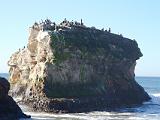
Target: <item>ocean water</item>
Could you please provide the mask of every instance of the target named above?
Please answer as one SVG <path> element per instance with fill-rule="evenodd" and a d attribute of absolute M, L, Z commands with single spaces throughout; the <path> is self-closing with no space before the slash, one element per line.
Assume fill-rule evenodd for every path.
<path fill-rule="evenodd" d="M 9 74 L 7 73 L 0 73 L 0 77 L 3 77 L 7 79 L 9 78 Z"/>
<path fill-rule="evenodd" d="M 113 111 L 108 112 L 104 111 L 95 111 L 87 113 L 82 113 L 64 114 L 53 114 L 45 113 L 33 112 L 26 106 L 21 106 L 22 110 L 27 114 L 32 116 L 32 118 L 30 119 L 20 119 L 23 120 L 160 120 L 160 77 L 136 77 L 136 81 L 142 86 L 144 87 L 144 88 L 152 98 L 150 101 L 146 102 L 143 103 L 143 105 L 130 108 L 123 108 L 117 109 Z M 8 78 L 7 75 L 6 78 Z"/>

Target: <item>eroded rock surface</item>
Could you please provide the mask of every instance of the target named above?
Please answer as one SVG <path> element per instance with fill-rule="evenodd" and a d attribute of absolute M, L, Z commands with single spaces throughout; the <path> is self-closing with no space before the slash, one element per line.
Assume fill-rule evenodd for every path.
<path fill-rule="evenodd" d="M 31 105 L 35 110 L 50 111 L 59 112 L 57 111 L 71 112 L 75 112 L 95 110 L 108 107 L 108 108 L 126 105 L 139 104 L 150 99 L 148 95 L 140 85 L 135 80 L 134 70 L 135 68 L 136 62 L 142 55 L 137 43 L 135 40 L 131 40 L 120 35 L 113 34 L 106 30 L 99 30 L 93 27 L 87 27 L 82 23 L 74 22 L 70 22 L 66 20 L 59 24 L 54 23 L 49 20 L 45 20 L 45 22 L 40 23 L 36 23 L 31 27 L 27 47 L 13 54 L 8 62 L 10 69 L 10 81 L 12 89 L 11 92 L 13 96 L 22 96 L 25 103 Z"/>

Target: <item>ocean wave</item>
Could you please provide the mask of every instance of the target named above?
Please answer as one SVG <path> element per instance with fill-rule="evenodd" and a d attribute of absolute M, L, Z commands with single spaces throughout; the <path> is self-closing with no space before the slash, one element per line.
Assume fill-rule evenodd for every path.
<path fill-rule="evenodd" d="M 160 97 L 160 93 L 154 93 L 156 94 L 151 94 L 156 97 Z"/>
<path fill-rule="evenodd" d="M 150 95 L 152 99 L 150 101 L 146 102 L 141 106 L 139 106 L 131 108 L 125 108 L 121 109 L 118 111 L 113 111 L 109 112 L 105 111 L 97 111 L 86 113 L 79 113 L 61 114 L 55 114 L 40 112 L 33 112 L 26 107 L 28 106 L 20 106 L 26 114 L 28 114 L 32 116 L 32 119 L 19 119 L 22 120 L 90 120 L 88 119 L 93 120 L 150 120 L 154 118 L 154 120 L 159 120 L 160 116 L 160 93 L 156 93 L 154 94 L 150 94 Z"/>
<path fill-rule="evenodd" d="M 100 112 L 96 111 L 98 112 L 83 113 L 67 114 L 57 114 L 45 113 L 29 112 L 24 112 L 31 115 L 32 117 L 32 119 L 19 119 L 22 120 L 90 120 L 88 119 L 93 120 L 152 120 L 150 119 L 154 118 L 154 120 L 159 120 L 160 114 L 156 114 L 140 113 L 133 113 L 125 112 L 121 113 L 115 112 Z"/>
<path fill-rule="evenodd" d="M 154 114 L 138 113 L 134 114 L 136 113 L 131 113 L 125 112 L 125 113 L 109 112 L 100 112 L 96 111 L 98 112 L 84 113 L 68 114 L 54 114 L 38 113 L 29 113 L 32 117 L 32 119 L 19 119 L 22 120 L 152 120 L 150 119 L 154 118 L 154 120 L 159 120 L 160 115 Z"/>
<path fill-rule="evenodd" d="M 114 119 L 119 120 L 123 120 L 127 118 L 133 117 L 133 115 L 130 115 L 132 114 L 125 112 L 127 113 L 123 113 L 109 112 L 100 112 L 96 111 L 98 112 L 83 113 L 67 114 L 53 114 L 43 113 L 27 112 L 26 113 L 31 115 L 32 117 L 32 120 L 89 120 L 89 119 L 92 120 L 116 120 Z M 27 120 L 31 120 L 31 119 L 25 119 Z M 136 118 L 139 120 L 138 117 Z M 23 118 L 22 120 L 24 120 Z"/>

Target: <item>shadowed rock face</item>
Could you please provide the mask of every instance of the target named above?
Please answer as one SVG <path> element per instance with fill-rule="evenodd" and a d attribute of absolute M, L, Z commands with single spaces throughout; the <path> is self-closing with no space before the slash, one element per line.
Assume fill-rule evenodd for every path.
<path fill-rule="evenodd" d="M 13 97 L 8 96 L 8 92 L 10 88 L 10 85 L 8 81 L 4 78 L 1 78 L 0 76 L 0 119 L 3 120 L 16 120 L 20 118 L 30 118 L 30 116 L 25 115 L 20 108 L 12 98 Z"/>
<path fill-rule="evenodd" d="M 45 22 L 38 24 L 36 23 L 31 27 L 27 47 L 20 50 L 12 55 L 8 63 L 10 67 L 10 74 L 11 92 L 13 96 L 22 96 L 25 103 L 30 104 L 35 110 L 50 111 L 58 112 L 56 111 L 73 112 L 88 111 L 106 107 L 114 107 L 126 105 L 139 104 L 151 98 L 148 95 L 140 85 L 135 80 L 134 70 L 136 64 L 136 60 L 143 56 L 136 41 L 125 38 L 120 35 L 113 34 L 108 31 L 100 30 L 93 28 L 86 27 L 83 23 L 64 21 L 58 25 L 57 25 L 49 20 L 45 20 Z"/>

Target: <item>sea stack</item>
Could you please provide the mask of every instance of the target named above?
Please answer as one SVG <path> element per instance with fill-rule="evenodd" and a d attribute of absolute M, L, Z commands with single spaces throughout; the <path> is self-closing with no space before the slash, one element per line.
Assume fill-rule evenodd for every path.
<path fill-rule="evenodd" d="M 86 27 L 84 23 L 69 21 L 65 20 L 59 24 L 57 24 L 47 19 L 43 22 L 34 24 L 33 26 L 29 28 L 29 37 L 27 46 L 13 54 L 8 62 L 10 76 L 11 92 L 14 97 L 21 96 L 24 103 L 32 107 L 35 111 L 58 112 L 83 112 L 96 110 L 107 109 L 123 106 L 129 106 L 135 104 L 139 104 L 150 99 L 149 95 L 144 90 L 135 80 L 135 75 L 134 73 L 136 62 L 142 55 L 140 50 L 136 41 L 126 38 L 121 35 L 114 34 L 109 30 L 100 30 L 93 27 Z"/>

